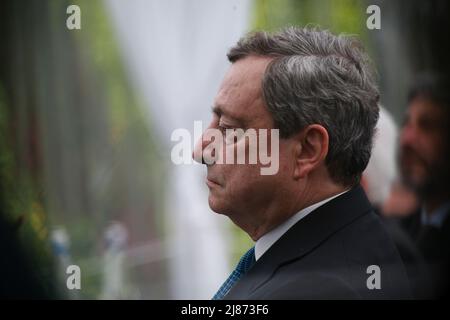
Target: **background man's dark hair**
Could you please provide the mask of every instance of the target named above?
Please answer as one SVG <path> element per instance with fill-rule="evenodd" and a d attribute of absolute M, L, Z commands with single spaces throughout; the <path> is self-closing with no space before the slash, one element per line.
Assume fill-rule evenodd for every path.
<path fill-rule="evenodd" d="M 427 72 L 418 75 L 415 79 L 414 83 L 411 88 L 408 94 L 408 103 L 412 102 L 412 100 L 420 96 L 428 99 L 438 105 L 445 108 L 450 108 L 450 92 L 449 88 L 450 82 L 448 76 L 431 72 Z"/>

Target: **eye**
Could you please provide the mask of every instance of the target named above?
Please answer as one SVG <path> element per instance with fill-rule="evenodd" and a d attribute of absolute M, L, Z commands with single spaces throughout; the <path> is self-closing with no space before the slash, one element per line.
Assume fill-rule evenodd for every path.
<path fill-rule="evenodd" d="M 226 144 L 230 144 L 235 142 L 234 128 L 227 126 L 219 125 L 218 128 L 221 132 L 223 137 Z"/>
<path fill-rule="evenodd" d="M 229 129 L 227 130 L 232 129 L 230 130 L 234 129 L 233 127 L 226 125 L 224 125 L 219 122 L 218 127 L 218 128 L 225 137 L 226 134 L 226 130 Z"/>
<path fill-rule="evenodd" d="M 436 125 L 437 121 L 434 121 L 428 118 L 423 118 L 419 120 L 419 125 L 422 130 L 428 132 L 432 131 L 438 126 Z"/>
<path fill-rule="evenodd" d="M 226 131 L 226 129 L 229 129 L 221 125 L 218 125 L 218 129 L 220 130 L 223 135 L 225 135 Z"/>

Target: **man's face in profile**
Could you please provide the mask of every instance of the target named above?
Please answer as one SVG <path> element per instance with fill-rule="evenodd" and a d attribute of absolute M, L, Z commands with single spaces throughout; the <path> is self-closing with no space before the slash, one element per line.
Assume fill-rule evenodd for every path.
<path fill-rule="evenodd" d="M 401 132 L 400 141 L 400 167 L 405 183 L 417 191 L 422 193 L 433 192 L 435 187 L 441 187 L 441 184 L 445 178 L 445 172 L 448 172 L 446 160 L 446 155 L 448 151 L 445 139 L 446 125 L 446 114 L 441 106 L 437 105 L 428 99 L 419 96 L 413 99 L 409 106 L 404 125 Z"/>
<path fill-rule="evenodd" d="M 248 225 L 260 225 L 255 222 L 255 215 L 261 212 L 260 222 L 265 219 L 264 210 L 274 204 L 274 199 L 279 196 L 289 184 L 287 174 L 290 172 L 286 154 L 286 142 L 280 141 L 279 148 L 279 162 L 279 169 L 276 175 L 261 175 L 261 163 L 253 164 L 248 164 L 248 139 L 240 139 L 229 141 L 225 135 L 225 129 L 257 129 L 274 129 L 273 119 L 263 101 L 261 85 L 264 72 L 270 61 L 270 58 L 249 56 L 232 64 L 222 83 L 214 101 L 213 112 L 213 117 L 208 129 L 217 129 L 224 131 L 223 136 L 224 144 L 223 153 L 227 152 L 233 147 L 236 155 L 238 144 L 245 144 L 246 164 L 215 164 L 207 165 L 207 179 L 206 183 L 209 189 L 209 204 L 212 210 L 218 213 L 225 214 L 238 224 L 246 225 L 245 215 L 253 216 L 253 222 L 249 219 Z M 204 140 L 201 147 L 199 143 L 194 153 L 202 152 L 209 143 Z M 270 141 L 270 130 L 268 130 L 266 141 Z M 268 145 L 268 151 L 272 150 Z M 234 218 L 239 219 L 239 223 Z"/>

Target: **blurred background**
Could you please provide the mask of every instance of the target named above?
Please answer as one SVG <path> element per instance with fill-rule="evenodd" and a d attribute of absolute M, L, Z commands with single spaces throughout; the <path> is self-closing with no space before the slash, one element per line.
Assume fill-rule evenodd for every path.
<path fill-rule="evenodd" d="M 251 240 L 224 217 L 208 209 L 204 167 L 191 165 L 175 165 L 170 161 L 171 133 L 179 127 L 192 131 L 195 119 L 208 123 L 212 101 L 228 65 L 225 52 L 246 32 L 254 29 L 274 30 L 291 25 L 315 25 L 339 33 L 357 34 L 368 50 L 378 72 L 382 103 L 395 127 L 401 123 L 405 110 L 407 89 L 414 74 L 426 69 L 448 72 L 449 4 L 444 1 L 267 0 L 1 0 L 0 5 L 0 205 L 2 223 L 1 242 L 5 275 L 21 273 L 22 278 L 3 276 L 2 282 L 15 290 L 8 293 L 12 296 L 83 299 L 209 299 L 227 276 L 240 256 L 251 246 Z M 74 263 L 81 269 L 81 290 L 68 290 L 66 268 Z M 369 16 L 365 9 L 374 3 L 380 7 L 381 29 L 369 30 L 365 24 Z M 80 7 L 81 29 L 68 29 L 66 23 L 71 14 L 66 11 L 71 4 Z M 388 178 L 393 183 L 397 177 L 392 159 L 392 172 Z M 395 150 L 396 133 L 391 138 Z"/>

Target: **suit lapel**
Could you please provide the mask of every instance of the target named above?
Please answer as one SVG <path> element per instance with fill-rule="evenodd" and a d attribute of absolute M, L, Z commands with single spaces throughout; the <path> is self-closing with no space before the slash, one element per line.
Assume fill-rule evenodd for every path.
<path fill-rule="evenodd" d="M 372 210 L 372 208 L 362 188 L 359 185 L 351 190 L 319 207 L 297 223 L 292 227 L 276 242 L 265 253 L 248 272 L 230 291 L 225 299 L 241 299 L 247 297 L 270 279 L 277 269 L 282 266 L 300 258 L 313 250 L 332 235 L 356 219 Z"/>

